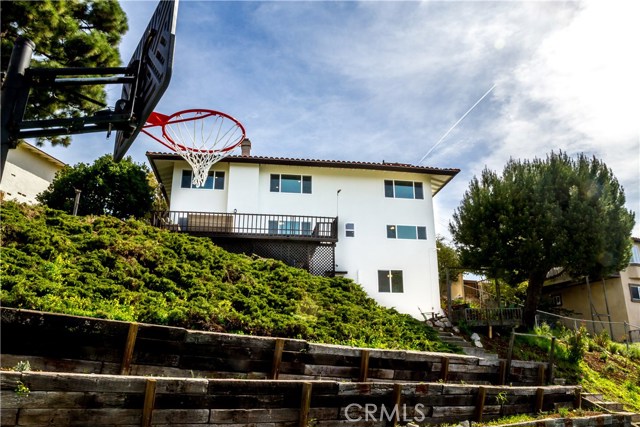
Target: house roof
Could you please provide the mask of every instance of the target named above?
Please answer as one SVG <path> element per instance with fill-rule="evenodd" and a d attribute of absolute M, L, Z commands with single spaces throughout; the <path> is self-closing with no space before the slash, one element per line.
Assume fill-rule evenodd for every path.
<path fill-rule="evenodd" d="M 234 155 L 223 158 L 222 162 L 236 163 L 280 165 L 314 167 L 371 170 L 424 174 L 431 176 L 433 196 L 453 178 L 461 169 L 449 168 L 438 168 L 414 165 L 405 163 L 385 162 L 381 163 L 354 161 L 308 159 L 260 156 L 247 156 Z M 162 169 L 161 164 L 170 161 L 182 160 L 181 156 L 176 153 L 149 152 L 145 153 L 159 182 L 163 182 L 163 178 L 168 178 Z M 163 185 L 163 191 L 167 188 Z"/>
<path fill-rule="evenodd" d="M 67 165 L 61 161 L 47 153 L 41 150 L 37 147 L 28 143 L 25 141 L 20 141 L 19 147 L 27 150 L 36 155 L 57 166 L 61 168 Z"/>

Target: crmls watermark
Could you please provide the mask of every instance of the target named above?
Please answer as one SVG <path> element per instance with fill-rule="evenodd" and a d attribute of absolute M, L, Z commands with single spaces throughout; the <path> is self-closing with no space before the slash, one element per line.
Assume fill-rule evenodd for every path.
<path fill-rule="evenodd" d="M 396 420 L 402 422 L 408 422 L 413 421 L 420 422 L 426 420 L 426 409 L 424 405 L 419 403 L 409 409 L 406 404 L 402 405 L 395 405 L 388 407 L 383 404 L 381 405 L 370 403 L 363 405 L 356 403 L 352 403 L 345 407 L 344 412 L 346 420 L 350 422 L 373 421 L 392 421 Z"/>

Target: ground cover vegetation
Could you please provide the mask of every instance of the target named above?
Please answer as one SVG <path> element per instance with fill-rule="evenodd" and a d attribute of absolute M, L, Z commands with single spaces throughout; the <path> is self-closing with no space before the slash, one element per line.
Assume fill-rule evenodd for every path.
<path fill-rule="evenodd" d="M 474 177 L 453 217 L 450 228 L 462 265 L 469 269 L 482 271 L 490 277 L 504 280 L 508 284 L 528 283 L 523 310 L 523 322 L 532 329 L 542 293 L 542 287 L 551 269 L 558 269 L 558 275 L 566 273 L 575 278 L 587 276 L 594 280 L 625 268 L 628 264 L 631 251 L 630 234 L 635 222 L 634 214 L 625 208 L 624 190 L 608 167 L 600 160 L 582 155 L 573 158 L 562 152 L 552 153 L 545 159 L 535 159 L 530 161 L 510 160 L 505 166 L 501 175 L 488 169 L 483 170 L 480 178 Z"/>
<path fill-rule="evenodd" d="M 605 401 L 613 401 L 622 403 L 627 411 L 640 413 L 640 343 L 628 344 L 612 341 L 606 331 L 602 331 L 597 334 L 589 334 L 584 326 L 575 331 L 560 327 L 552 328 L 545 324 L 532 330 L 530 335 L 516 336 L 513 354 L 514 359 L 547 362 L 549 358 L 552 337 L 556 337 L 556 344 L 554 350 L 554 378 L 563 378 L 570 384 L 582 385 L 584 392 L 602 394 Z M 509 343 L 509 335 L 506 330 L 503 335 L 499 335 L 490 340 L 482 340 L 488 350 L 496 353 L 502 358 L 507 358 Z"/>
<path fill-rule="evenodd" d="M 279 261 L 228 253 L 213 244 L 210 240 L 157 229 L 137 220 L 122 220 L 108 216 L 74 216 L 42 206 L 33 207 L 5 201 L 1 213 L 0 237 L 2 241 L 0 272 L 2 283 L 0 301 L 2 306 L 185 327 L 195 329 L 257 335 L 300 338 L 318 342 L 373 347 L 455 352 L 454 348 L 440 342 L 435 331 L 416 319 L 378 305 L 358 284 L 343 278 L 325 278 L 313 276 L 302 270 L 289 267 Z"/>

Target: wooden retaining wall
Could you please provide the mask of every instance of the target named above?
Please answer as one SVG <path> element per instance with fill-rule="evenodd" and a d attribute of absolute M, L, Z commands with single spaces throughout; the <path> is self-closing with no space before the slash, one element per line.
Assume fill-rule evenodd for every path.
<path fill-rule="evenodd" d="M 484 386 L 434 383 L 394 383 L 318 381 L 174 378 L 39 372 L 5 372 L 0 373 L 1 425 L 33 426 L 58 426 L 211 426 L 232 427 L 249 425 L 259 427 L 315 426 L 319 427 L 370 426 L 394 426 L 413 421 L 422 425 L 452 423 L 464 420 L 488 420 L 506 415 L 555 410 L 558 406 L 571 407 L 576 403 L 576 388 L 567 386 L 527 387 Z"/>
<path fill-rule="evenodd" d="M 187 330 L 183 328 L 141 324 L 6 308 L 1 308 L 1 329 L 2 368 L 11 368 L 21 361 L 29 361 L 33 370 L 80 373 L 240 379 L 325 380 L 391 382 L 433 382 L 479 384 L 544 385 L 545 364 L 533 362 L 513 361 L 507 374 L 505 360 L 490 360 L 464 355 L 410 351 L 370 349 L 309 343 L 303 340 L 248 336 Z"/>

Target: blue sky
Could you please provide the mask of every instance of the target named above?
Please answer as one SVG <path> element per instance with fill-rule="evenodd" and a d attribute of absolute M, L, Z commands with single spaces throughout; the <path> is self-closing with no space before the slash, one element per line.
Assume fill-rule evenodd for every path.
<path fill-rule="evenodd" d="M 579 2 L 396 1 L 302 1 L 231 2 L 182 0 L 179 6 L 173 80 L 156 110 L 166 114 L 197 107 L 219 110 L 238 118 L 246 128 L 255 155 L 379 162 L 383 160 L 416 164 L 430 151 L 421 165 L 461 169 L 461 173 L 435 197 L 437 232 L 448 238 L 447 224 L 472 178 L 486 168 L 501 171 L 508 158 L 527 159 L 546 156 L 551 150 L 594 155 L 605 161 L 625 188 L 628 206 L 640 221 L 640 58 L 637 44 L 640 39 L 640 1 Z M 113 150 L 113 140 L 102 134 L 76 136 L 69 148 L 44 148 L 62 161 L 72 164 L 91 161 Z M 131 26 L 120 47 L 122 59 L 127 63 L 157 4 L 153 1 L 122 1 Z M 167 150 L 142 134 L 128 152 L 138 162 L 146 162 L 144 152 Z M 442 136 L 495 84 L 495 88 L 437 145 Z M 110 106 L 120 95 L 120 86 L 109 89 Z M 640 225 L 636 224 L 634 235 L 640 237 Z"/>

